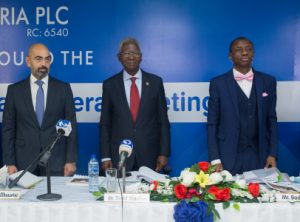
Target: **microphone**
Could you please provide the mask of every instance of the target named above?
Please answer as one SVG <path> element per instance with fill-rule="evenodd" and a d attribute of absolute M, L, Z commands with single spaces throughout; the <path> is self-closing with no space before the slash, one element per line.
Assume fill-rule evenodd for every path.
<path fill-rule="evenodd" d="M 57 122 L 56 127 L 57 134 L 55 138 L 51 144 L 45 149 L 47 150 L 41 158 L 39 162 L 39 165 L 46 167 L 46 166 L 51 155 L 51 152 L 53 148 L 57 142 L 61 137 L 62 136 L 69 136 L 72 130 L 71 123 L 71 122 L 67 120 L 63 120 L 61 119 Z"/>
<path fill-rule="evenodd" d="M 61 119 L 57 122 L 56 126 L 56 130 L 58 134 L 58 135 L 63 136 L 61 135 L 65 136 L 69 136 L 72 130 L 71 122 L 67 120 L 63 120 Z"/>
<path fill-rule="evenodd" d="M 124 139 L 121 143 L 119 147 L 119 161 L 120 159 L 118 167 L 119 171 L 124 165 L 127 158 L 131 155 L 133 147 L 133 145 L 131 141 L 132 140 L 126 139 Z"/>

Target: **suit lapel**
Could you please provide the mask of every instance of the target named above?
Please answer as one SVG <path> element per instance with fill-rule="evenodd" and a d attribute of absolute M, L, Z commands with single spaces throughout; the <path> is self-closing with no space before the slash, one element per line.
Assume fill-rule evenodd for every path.
<path fill-rule="evenodd" d="M 116 82 L 116 87 L 115 87 L 118 97 L 119 99 L 120 97 L 120 105 L 124 107 L 124 111 L 126 112 L 130 119 L 132 119 L 130 109 L 130 105 L 128 103 L 126 96 L 124 81 L 123 76 L 123 72 L 122 70 L 119 74 L 119 75 Z"/>
<path fill-rule="evenodd" d="M 257 108 L 258 112 L 258 118 L 260 124 L 262 120 L 262 109 L 263 111 L 262 102 L 263 85 L 263 80 L 261 75 L 257 74 L 254 70 L 252 71 L 256 74 L 254 74 L 254 82 L 256 89 Z"/>
<path fill-rule="evenodd" d="M 226 82 L 227 86 L 230 96 L 230 98 L 232 101 L 234 109 L 235 110 L 238 117 L 239 117 L 238 101 L 237 96 L 237 92 L 236 81 L 233 76 L 233 72 L 231 70 L 227 75 Z"/>
<path fill-rule="evenodd" d="M 42 122 L 42 126 L 44 126 L 47 120 L 48 112 L 49 114 L 49 110 L 51 107 L 51 103 L 53 107 L 53 103 L 54 105 L 55 103 L 56 94 L 57 90 L 52 89 L 55 88 L 54 83 L 51 77 L 49 75 L 48 84 L 47 94 L 46 103 L 46 107 L 43 120 Z"/>
<path fill-rule="evenodd" d="M 141 89 L 142 93 L 141 94 L 140 105 L 136 122 L 140 121 L 139 120 L 144 107 L 145 107 L 146 103 L 148 99 L 150 89 L 151 85 L 149 77 L 143 70 L 142 73 L 142 84 Z"/>
<path fill-rule="evenodd" d="M 39 125 L 34 108 L 32 99 L 31 90 L 30 82 L 30 78 L 28 78 L 24 83 L 24 101 L 30 117 L 36 126 L 39 127 Z"/>

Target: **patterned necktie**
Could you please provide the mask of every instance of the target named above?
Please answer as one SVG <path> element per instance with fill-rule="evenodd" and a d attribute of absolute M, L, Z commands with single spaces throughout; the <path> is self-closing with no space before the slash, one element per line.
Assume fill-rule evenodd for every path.
<path fill-rule="evenodd" d="M 132 82 L 130 90 L 130 109 L 133 122 L 134 124 L 136 121 L 139 108 L 140 102 L 139 92 L 137 86 L 135 82 L 136 81 L 136 77 L 132 77 L 131 80 Z"/>
<path fill-rule="evenodd" d="M 42 86 L 44 82 L 41 80 L 37 80 L 35 83 L 39 86 L 36 97 L 36 114 L 40 127 L 42 124 L 44 113 L 44 92 Z"/>

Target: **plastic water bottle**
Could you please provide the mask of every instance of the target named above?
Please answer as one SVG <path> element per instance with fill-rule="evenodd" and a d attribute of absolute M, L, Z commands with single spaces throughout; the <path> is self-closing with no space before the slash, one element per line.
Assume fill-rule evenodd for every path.
<path fill-rule="evenodd" d="M 99 181 L 99 163 L 96 158 L 96 156 L 94 153 L 92 156 L 91 154 L 91 158 L 88 164 L 88 168 L 89 182 L 89 192 L 93 192 L 98 191 Z"/>

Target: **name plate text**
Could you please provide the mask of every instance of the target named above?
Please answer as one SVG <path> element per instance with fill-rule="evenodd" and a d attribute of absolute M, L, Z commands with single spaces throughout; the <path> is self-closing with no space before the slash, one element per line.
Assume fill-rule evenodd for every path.
<path fill-rule="evenodd" d="M 142 194 L 124 193 L 122 194 L 123 198 L 123 202 L 150 202 L 150 194 Z M 122 200 L 121 194 L 119 193 L 105 193 L 104 196 L 104 201 L 109 202 L 121 202 Z"/>

